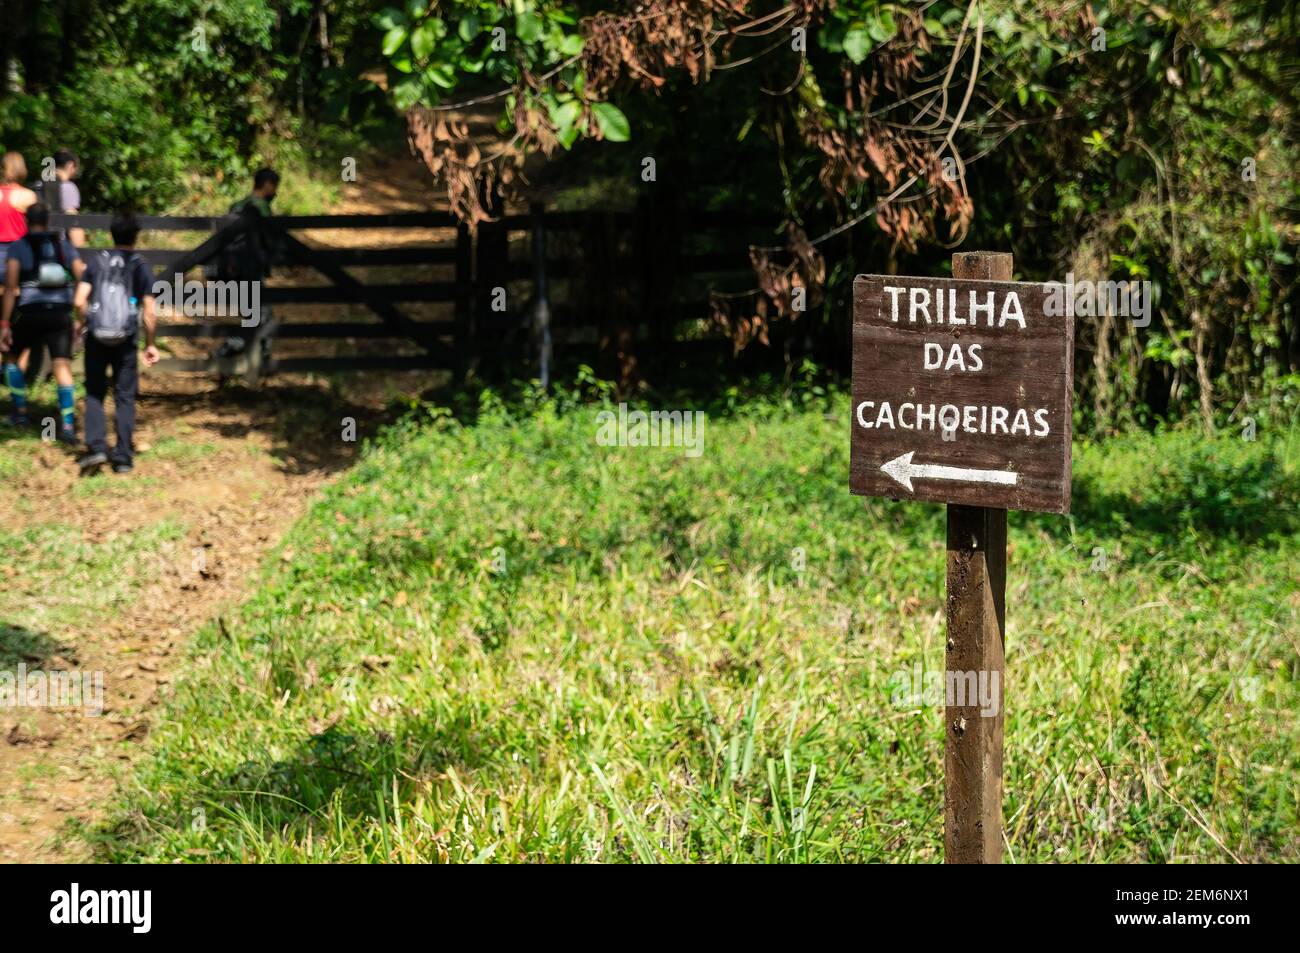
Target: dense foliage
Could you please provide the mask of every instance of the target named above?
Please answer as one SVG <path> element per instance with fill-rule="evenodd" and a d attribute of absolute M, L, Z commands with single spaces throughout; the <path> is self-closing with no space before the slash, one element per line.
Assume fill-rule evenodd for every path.
<path fill-rule="evenodd" d="M 848 281 L 857 270 L 940 273 L 951 245 L 1010 249 L 1024 277 L 1149 280 L 1154 303 L 1149 326 L 1110 316 L 1079 321 L 1079 403 L 1086 421 L 1101 427 L 1198 411 L 1208 427 L 1280 407 L 1297 390 L 1300 350 L 1296 257 L 1300 33 L 1295 0 L 1096 0 L 934 0 L 924 3 L 842 0 L 415 0 L 402 4 L 349 0 L 26 0 L 0 36 L 0 140 L 35 157 L 65 144 L 87 154 L 87 194 L 99 205 L 130 199 L 156 208 L 245 169 L 269 151 L 340 135 L 391 133 L 404 115 L 413 144 L 461 214 L 474 221 L 491 212 L 493 195 L 517 187 L 521 163 L 540 153 L 573 179 L 600 183 L 593 199 L 653 191 L 683 206 L 766 210 L 787 223 L 765 248 L 754 248 L 757 293 L 719 303 L 716 315 L 739 344 L 766 339 L 773 321 L 799 319 L 843 351 Z M 487 149 L 465 121 L 484 112 L 499 120 L 500 141 Z M 798 286 L 807 286 L 812 312 L 802 314 L 791 301 Z M 646 158 L 656 161 L 654 186 L 644 180 Z"/>
<path fill-rule="evenodd" d="M 22 0 L 5 6 L 6 18 L 0 38 L 0 143 L 24 152 L 34 176 L 38 160 L 65 146 L 84 156 L 83 191 L 89 205 L 101 209 L 128 201 L 155 212 L 226 177 L 243 177 L 250 167 L 283 151 L 306 134 L 312 145 L 340 130 L 361 133 L 392 117 L 379 90 L 358 77 L 379 58 L 379 40 L 368 4 L 299 0 Z"/>

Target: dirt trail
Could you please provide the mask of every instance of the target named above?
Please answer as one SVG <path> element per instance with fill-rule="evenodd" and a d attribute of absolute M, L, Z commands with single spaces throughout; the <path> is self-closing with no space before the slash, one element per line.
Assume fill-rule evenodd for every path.
<path fill-rule="evenodd" d="M 418 394 L 432 382 L 429 374 L 351 376 L 343 390 L 320 378 L 276 376 L 255 392 L 200 376 L 147 373 L 142 378 L 137 442 L 143 450 L 130 477 L 107 474 L 79 481 L 72 454 L 57 445 L 0 436 L 0 539 L 22 539 L 21 558 L 0 558 L 0 670 L 102 672 L 105 711 L 95 718 L 78 709 L 0 706 L 0 861 L 41 862 L 87 860 L 87 847 L 68 829 L 93 823 L 121 773 L 143 749 L 159 704 L 175 678 L 188 639 L 198 627 L 234 607 L 256 585 L 261 562 L 322 486 L 351 463 L 360 444 L 341 440 L 340 419 L 352 416 L 362 437 L 382 424 L 394 393 Z M 415 163 L 395 161 L 347 189 L 334 213 L 384 212 L 426 208 L 437 198 Z M 120 569 L 85 577 L 62 565 L 103 564 L 106 553 L 128 552 Z M 312 239 L 326 246 L 355 240 L 354 234 L 313 233 Z M 56 544 L 42 543 L 43 526 L 54 526 Z"/>

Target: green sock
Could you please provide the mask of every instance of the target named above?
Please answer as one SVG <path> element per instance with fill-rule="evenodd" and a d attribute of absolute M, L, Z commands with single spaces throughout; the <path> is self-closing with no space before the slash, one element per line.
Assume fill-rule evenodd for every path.
<path fill-rule="evenodd" d="M 16 412 L 20 414 L 25 413 L 27 404 L 25 380 L 23 373 L 16 363 L 5 364 L 5 375 Z"/>
<path fill-rule="evenodd" d="M 73 386 L 59 385 L 57 389 L 58 400 L 63 426 L 69 429 L 73 428 L 74 424 L 75 390 Z"/>

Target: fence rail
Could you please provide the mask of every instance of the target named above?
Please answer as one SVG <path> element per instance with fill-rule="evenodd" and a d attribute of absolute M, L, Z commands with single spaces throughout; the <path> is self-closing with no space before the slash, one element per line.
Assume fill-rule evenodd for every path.
<path fill-rule="evenodd" d="M 694 352 L 718 347 L 723 341 L 700 339 L 698 325 L 684 341 L 676 333 L 684 319 L 707 315 L 707 289 L 723 281 L 753 285 L 747 244 L 755 235 L 776 242 L 776 221 L 760 216 L 709 211 L 678 214 L 670 226 L 642 212 L 545 212 L 536 206 L 527 214 L 507 214 L 480 225 L 476 234 L 445 213 L 283 216 L 262 219 L 227 216 L 137 216 L 143 230 L 210 232 L 198 246 L 187 250 L 144 248 L 136 250 L 162 281 L 215 261 L 225 246 L 250 228 L 267 228 L 288 265 L 310 268 L 326 280 L 321 284 L 262 284 L 261 302 L 271 305 L 364 305 L 379 321 L 275 321 L 266 334 L 285 340 L 413 341 L 424 353 L 416 355 L 355 353 L 344 357 L 285 356 L 264 367 L 253 357 L 166 360 L 163 369 L 243 374 L 253 380 L 268 371 L 442 368 L 461 371 L 506 357 L 548 363 L 552 339 L 564 346 L 610 345 L 629 348 L 639 339 Z M 339 229 L 410 230 L 412 244 L 388 241 L 365 247 L 318 247 L 291 233 Z M 159 337 L 195 342 L 239 336 L 239 324 L 210 317 L 196 321 L 160 323 Z M 426 267 L 434 273 L 424 280 L 361 280 L 349 269 Z M 52 215 L 55 227 L 107 230 L 113 216 L 102 214 Z M 451 304 L 451 316 L 417 321 L 397 305 Z M 430 230 L 446 232 L 441 240 L 427 236 Z M 506 289 L 507 310 L 497 310 Z M 551 304 L 555 287 L 562 301 Z M 717 247 L 683 251 L 702 244 Z"/>

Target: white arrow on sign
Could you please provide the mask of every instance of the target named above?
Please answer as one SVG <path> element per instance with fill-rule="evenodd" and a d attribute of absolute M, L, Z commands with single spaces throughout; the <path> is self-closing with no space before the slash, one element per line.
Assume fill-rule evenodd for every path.
<path fill-rule="evenodd" d="M 966 468 L 932 464 L 915 464 L 911 462 L 915 451 L 909 451 L 883 464 L 880 469 L 894 480 L 906 488 L 910 493 L 913 489 L 912 480 L 923 478 L 1008 485 L 1017 485 L 1018 474 L 1010 471 Z"/>

